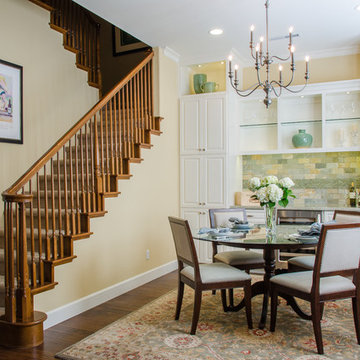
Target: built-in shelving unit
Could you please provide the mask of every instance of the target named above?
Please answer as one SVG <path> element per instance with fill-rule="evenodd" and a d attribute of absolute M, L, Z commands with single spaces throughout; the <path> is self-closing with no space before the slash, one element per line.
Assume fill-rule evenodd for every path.
<path fill-rule="evenodd" d="M 239 101 L 238 130 L 236 137 L 240 140 L 235 146 L 239 155 L 262 154 L 319 152 L 360 151 L 360 80 L 355 80 L 339 82 L 309 85 L 304 91 L 297 94 L 283 93 L 278 99 L 274 99 L 273 104 L 267 110 L 262 101 L 263 92 L 254 95 Z M 313 141 L 310 148 L 295 148 L 292 143 L 292 137 L 301 129 L 312 135 Z"/>

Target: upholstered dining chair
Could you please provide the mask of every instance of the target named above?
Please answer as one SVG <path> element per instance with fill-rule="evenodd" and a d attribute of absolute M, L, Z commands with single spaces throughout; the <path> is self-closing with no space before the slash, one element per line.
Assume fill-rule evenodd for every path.
<path fill-rule="evenodd" d="M 325 301 L 330 301 L 348 298 L 352 298 L 352 304 L 355 327 L 358 344 L 360 344 L 360 264 L 360 223 L 339 224 L 323 225 L 321 231 L 315 261 L 314 270 L 281 274 L 275 276 L 270 279 L 271 302 L 271 318 L 270 331 L 275 331 L 278 301 L 278 293 L 282 296 L 290 295 L 307 301 L 311 303 L 311 315 L 318 353 L 324 354 L 320 321 Z M 352 280 L 347 278 L 352 275 Z"/>
<path fill-rule="evenodd" d="M 244 293 L 246 313 L 248 328 L 252 329 L 251 300 L 251 277 L 245 272 L 223 263 L 199 264 L 194 243 L 188 221 L 179 218 L 169 217 L 169 220 L 175 245 L 178 262 L 178 291 L 175 318 L 175 321 L 179 319 L 182 303 L 185 284 L 189 286 L 195 290 L 194 299 L 194 304 L 191 329 L 190 334 L 195 335 L 200 312 L 202 296 L 202 291 L 219 289 L 222 290 L 222 301 L 224 301 L 225 289 L 234 288 L 244 288 Z"/>
<path fill-rule="evenodd" d="M 234 250 L 218 252 L 217 244 L 213 243 L 213 262 L 222 262 L 248 272 L 252 269 L 264 268 L 264 262 L 263 255 L 254 251 L 246 250 Z M 214 228 L 223 226 L 227 226 L 229 218 L 234 217 L 245 222 L 247 220 L 246 209 L 242 208 L 228 208 L 226 209 L 209 209 L 210 224 L 211 228 Z"/>
<path fill-rule="evenodd" d="M 296 256 L 288 260 L 288 271 L 291 272 L 297 271 L 312 270 L 314 267 L 315 255 L 307 255 L 305 256 Z M 348 223 L 360 223 L 360 211 L 339 210 L 335 210 L 333 218 L 334 222 L 339 224 Z"/>

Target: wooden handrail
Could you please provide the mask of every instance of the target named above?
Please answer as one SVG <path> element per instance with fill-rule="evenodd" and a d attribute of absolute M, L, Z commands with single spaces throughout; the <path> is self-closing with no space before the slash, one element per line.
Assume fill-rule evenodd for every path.
<path fill-rule="evenodd" d="M 2 193 L 3 200 L 9 195 L 16 194 L 24 186 L 29 182 L 36 173 L 40 171 L 47 162 L 73 137 L 103 106 L 107 104 L 110 99 L 122 88 L 127 84 L 129 80 L 149 62 L 155 54 L 152 52 L 141 62 L 126 76 L 96 104 L 64 135 L 36 162 L 9 188 Z"/>

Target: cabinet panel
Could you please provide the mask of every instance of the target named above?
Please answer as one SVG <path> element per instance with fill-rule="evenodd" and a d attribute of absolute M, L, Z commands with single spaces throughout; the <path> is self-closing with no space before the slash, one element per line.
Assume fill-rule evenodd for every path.
<path fill-rule="evenodd" d="M 225 160 L 224 156 L 215 157 L 213 156 L 204 158 L 204 177 L 202 180 L 202 184 L 204 188 L 204 192 L 205 196 L 204 200 L 207 207 L 219 207 L 225 205 Z"/>
<path fill-rule="evenodd" d="M 209 216 L 207 210 L 197 209 L 193 209 L 183 208 L 181 211 L 181 215 L 184 219 L 188 220 L 192 233 L 194 233 L 202 227 L 209 227 Z M 212 262 L 212 246 L 210 242 L 202 241 L 198 240 L 194 240 L 194 242 L 198 257 L 200 262 Z"/>
<path fill-rule="evenodd" d="M 196 99 L 189 99 L 181 102 L 181 122 L 182 126 L 181 137 L 181 152 L 186 153 L 194 153 L 198 152 L 201 147 L 200 140 L 200 101 Z"/>
<path fill-rule="evenodd" d="M 180 149 L 182 154 L 196 154 L 200 152 L 215 153 L 224 153 L 226 149 L 226 95 L 222 94 L 210 94 L 208 95 L 196 95 L 182 98 L 180 103 L 181 119 L 181 142 Z"/>
<path fill-rule="evenodd" d="M 200 188 L 202 176 L 201 175 L 201 157 L 187 157 L 181 159 L 181 200 L 182 206 L 188 206 L 195 207 L 200 205 L 201 199 Z"/>
<path fill-rule="evenodd" d="M 215 98 L 205 99 L 204 102 L 204 147 L 208 153 L 220 153 L 225 151 L 225 97 L 221 97 L 219 98 Z"/>

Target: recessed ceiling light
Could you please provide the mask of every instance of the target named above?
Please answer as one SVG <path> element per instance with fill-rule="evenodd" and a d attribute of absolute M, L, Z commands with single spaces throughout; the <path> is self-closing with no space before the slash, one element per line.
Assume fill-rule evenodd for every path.
<path fill-rule="evenodd" d="M 360 5 L 357 5 L 355 8 L 355 10 L 360 11 Z"/>
<path fill-rule="evenodd" d="M 212 35 L 219 35 L 223 34 L 223 30 L 219 28 L 215 28 L 211 30 L 208 32 Z"/>
<path fill-rule="evenodd" d="M 198 66 L 199 68 L 203 66 L 201 65 L 200 63 Z"/>
<path fill-rule="evenodd" d="M 351 93 L 348 91 L 345 93 L 349 95 Z"/>

